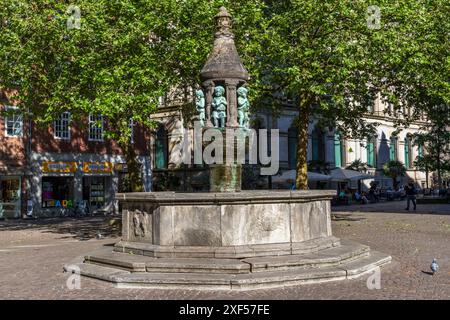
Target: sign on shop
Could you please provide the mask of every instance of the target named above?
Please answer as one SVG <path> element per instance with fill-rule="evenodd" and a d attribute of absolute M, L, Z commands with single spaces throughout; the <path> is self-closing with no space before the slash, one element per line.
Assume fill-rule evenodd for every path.
<path fill-rule="evenodd" d="M 83 165 L 83 172 L 86 173 L 112 173 L 113 171 L 113 167 L 112 163 L 108 162 L 84 162 Z"/>
<path fill-rule="evenodd" d="M 44 201 L 44 207 L 50 208 L 52 207 L 61 208 L 72 208 L 73 206 L 73 201 L 71 200 L 47 200 L 49 201 Z"/>
<path fill-rule="evenodd" d="M 44 161 L 42 164 L 42 172 L 47 173 L 72 173 L 76 172 L 77 166 L 76 162 L 50 162 Z"/>

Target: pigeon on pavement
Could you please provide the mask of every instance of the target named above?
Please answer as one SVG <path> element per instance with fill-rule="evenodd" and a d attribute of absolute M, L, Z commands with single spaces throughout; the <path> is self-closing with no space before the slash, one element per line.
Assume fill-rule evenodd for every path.
<path fill-rule="evenodd" d="M 437 263 L 436 259 L 433 259 L 432 263 L 431 263 L 430 267 L 433 273 L 433 276 L 439 269 L 439 265 Z"/>

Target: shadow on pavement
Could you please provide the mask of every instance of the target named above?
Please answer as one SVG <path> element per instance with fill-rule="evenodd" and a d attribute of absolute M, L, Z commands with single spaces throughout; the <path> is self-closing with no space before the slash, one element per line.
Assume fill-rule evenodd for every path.
<path fill-rule="evenodd" d="M 422 273 L 433 276 L 434 274 L 433 273 L 428 271 L 423 271 L 422 269 Z"/>
<path fill-rule="evenodd" d="M 86 218 L 45 218 L 33 220 L 16 220 L 0 221 L 0 232 L 5 231 L 37 230 L 46 233 L 60 234 L 62 235 L 61 239 L 76 239 L 82 241 L 84 241 L 96 238 L 115 237 L 120 237 L 120 218 L 116 217 L 88 217 Z"/>
<path fill-rule="evenodd" d="M 334 206 L 331 207 L 332 213 L 341 213 L 358 212 L 362 213 L 373 212 L 394 213 L 399 214 L 422 214 L 445 215 L 450 215 L 450 204 L 417 204 L 417 210 L 405 210 L 406 206 L 406 201 L 390 201 L 388 202 L 382 202 L 371 204 L 367 204 L 363 205 L 359 204 L 348 205 Z"/>
<path fill-rule="evenodd" d="M 332 213 L 331 216 L 332 221 L 359 221 L 366 220 L 366 218 L 361 216 L 355 216 L 354 214 L 348 213 Z"/>

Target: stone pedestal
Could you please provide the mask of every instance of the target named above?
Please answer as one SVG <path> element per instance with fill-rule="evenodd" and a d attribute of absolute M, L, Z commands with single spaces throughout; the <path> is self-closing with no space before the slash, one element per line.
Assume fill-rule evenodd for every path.
<path fill-rule="evenodd" d="M 247 132 L 245 129 L 234 127 L 236 128 L 216 129 L 223 136 L 223 146 L 222 153 L 223 157 L 219 159 L 221 163 L 208 165 L 209 172 L 210 192 L 240 192 L 242 183 L 242 160 L 238 157 L 242 157 L 245 162 L 245 156 Z M 243 153 L 239 155 L 239 151 L 243 151 Z"/>
<path fill-rule="evenodd" d="M 272 250 L 274 255 L 291 254 L 294 246 L 304 241 L 332 236 L 329 199 L 335 193 L 331 191 L 247 191 L 238 193 L 178 193 L 172 192 L 123 194 L 118 196 L 123 212 L 123 231 L 122 241 L 115 246 L 116 250 L 123 252 L 132 252 L 152 256 L 178 256 L 178 252 L 185 257 L 228 257 L 240 258 L 258 255 L 258 250 L 266 253 Z M 251 251 L 243 255 L 243 251 L 249 251 L 249 246 L 253 246 Z M 177 247 L 175 251 L 170 250 Z"/>
<path fill-rule="evenodd" d="M 376 268 L 390 262 L 391 257 L 371 250 L 366 246 L 332 237 L 331 223 L 330 200 L 335 191 L 251 191 L 232 193 L 179 193 L 171 192 L 118 194 L 123 212 L 123 239 L 112 248 L 106 247 L 85 256 L 84 260 L 65 266 L 66 271 L 79 272 L 83 275 L 112 282 L 123 288 L 155 288 L 229 290 L 241 290 L 349 279 L 371 272 Z"/>
<path fill-rule="evenodd" d="M 209 165 L 209 172 L 210 192 L 237 192 L 241 191 L 241 187 L 242 167 L 241 165 L 232 164 L 228 165 L 225 164 L 221 165 Z"/>

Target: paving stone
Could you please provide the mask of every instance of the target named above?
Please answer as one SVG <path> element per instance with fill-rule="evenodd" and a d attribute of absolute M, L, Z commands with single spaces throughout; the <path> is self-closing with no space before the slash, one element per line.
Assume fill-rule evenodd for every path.
<path fill-rule="evenodd" d="M 168 288 L 164 290 L 116 288 L 113 284 L 88 278 L 81 278 L 81 290 L 69 290 L 66 285 L 69 274 L 63 272 L 63 266 L 72 261 L 81 261 L 86 253 L 93 251 L 106 244 L 108 250 L 113 249 L 111 245 L 119 240 L 117 232 L 109 229 L 107 219 L 90 218 L 78 220 L 70 219 L 39 220 L 33 221 L 0 221 L 0 296 L 4 299 L 115 299 L 194 299 L 198 300 L 219 299 L 279 299 L 284 300 L 303 299 L 450 299 L 450 293 L 450 205 L 417 205 L 417 212 L 404 210 L 404 202 L 394 201 L 387 203 L 381 203 L 362 206 L 344 206 L 333 208 L 332 234 L 344 240 L 348 239 L 370 246 L 371 250 L 381 251 L 392 256 L 392 262 L 381 269 L 381 290 L 369 290 L 366 283 L 369 273 L 357 279 L 304 285 L 295 285 L 279 288 L 245 291 L 221 291 L 175 290 Z M 426 273 L 433 258 L 437 259 L 441 268 L 434 277 Z M 94 237 L 99 229 L 105 237 L 99 240 Z M 46 245 L 42 247 L 28 247 L 31 245 Z"/>

